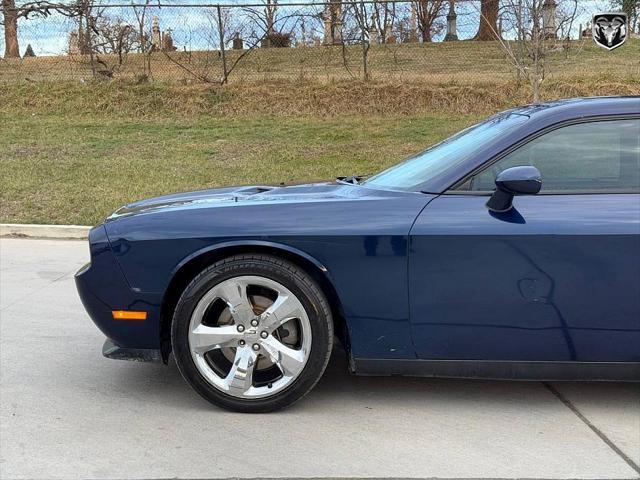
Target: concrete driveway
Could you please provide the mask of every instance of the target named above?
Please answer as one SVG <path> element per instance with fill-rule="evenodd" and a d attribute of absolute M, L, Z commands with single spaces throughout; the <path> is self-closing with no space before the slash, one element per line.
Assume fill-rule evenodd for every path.
<path fill-rule="evenodd" d="M 343 357 L 336 355 L 322 381 L 308 397 L 286 411 L 265 415 L 232 414 L 212 407 L 188 388 L 173 365 L 165 366 L 108 360 L 101 357 L 103 337 L 84 312 L 74 288 L 73 273 L 89 258 L 86 242 L 0 239 L 0 370 L 0 478 L 126 479 L 249 477 L 387 477 L 490 478 L 640 478 L 640 386 L 636 384 L 540 383 L 349 377 Z"/>

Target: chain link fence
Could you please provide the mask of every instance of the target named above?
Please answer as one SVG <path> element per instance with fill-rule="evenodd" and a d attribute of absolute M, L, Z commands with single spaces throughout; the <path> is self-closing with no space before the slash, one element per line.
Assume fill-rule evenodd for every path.
<path fill-rule="evenodd" d="M 328 3 L 285 3 L 272 0 L 242 4 L 167 4 L 149 0 L 134 4 L 105 4 L 95 0 L 81 0 L 71 3 L 27 2 L 8 8 L 3 0 L 5 28 L 0 31 L 0 46 L 5 45 L 5 54 L 0 60 L 0 82 L 23 81 L 79 81 L 120 79 L 135 82 L 216 83 L 291 80 L 371 80 L 455 82 L 509 81 L 530 76 L 565 78 L 609 76 L 613 64 L 617 74 L 636 82 L 640 77 L 640 40 L 634 38 L 612 53 L 596 47 L 591 37 L 591 15 L 614 8 L 615 0 L 334 0 Z M 638 30 L 637 12 L 628 25 L 630 37 Z M 8 23 L 16 26 L 17 36 L 6 28 Z"/>

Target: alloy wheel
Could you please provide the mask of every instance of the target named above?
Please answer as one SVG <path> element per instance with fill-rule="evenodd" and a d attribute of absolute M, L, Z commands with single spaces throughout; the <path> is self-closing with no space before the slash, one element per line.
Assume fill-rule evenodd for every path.
<path fill-rule="evenodd" d="M 200 374 L 217 389 L 231 396 L 241 398 L 262 398 L 277 394 L 293 383 L 303 370 L 309 357 L 311 346 L 311 328 L 309 318 L 302 304 L 294 294 L 280 283 L 265 277 L 255 276 L 238 276 L 223 281 L 213 287 L 203 296 L 194 309 L 190 319 L 188 340 L 192 358 Z"/>

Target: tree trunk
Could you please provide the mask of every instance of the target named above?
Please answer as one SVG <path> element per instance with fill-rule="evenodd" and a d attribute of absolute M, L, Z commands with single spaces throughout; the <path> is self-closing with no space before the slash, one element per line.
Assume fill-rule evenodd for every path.
<path fill-rule="evenodd" d="M 423 43 L 427 43 L 432 41 L 432 31 L 434 22 L 441 13 L 443 6 L 443 0 L 419 0 L 417 4 L 416 12 L 418 27 Z"/>
<path fill-rule="evenodd" d="M 17 33 L 18 33 L 17 26 L 17 12 L 15 8 L 15 0 L 2 0 L 2 7 L 4 18 L 5 53 L 5 58 L 20 58 L 18 38 Z"/>
<path fill-rule="evenodd" d="M 479 29 L 473 40 L 485 41 L 496 40 L 498 32 L 497 24 L 499 11 L 499 0 L 481 0 L 480 24 Z"/>
<path fill-rule="evenodd" d="M 629 25 L 631 32 L 635 32 L 636 27 L 636 23 L 638 20 L 638 16 L 640 13 L 640 1 L 636 0 L 622 0 L 621 7 L 623 12 L 627 13 Z"/>

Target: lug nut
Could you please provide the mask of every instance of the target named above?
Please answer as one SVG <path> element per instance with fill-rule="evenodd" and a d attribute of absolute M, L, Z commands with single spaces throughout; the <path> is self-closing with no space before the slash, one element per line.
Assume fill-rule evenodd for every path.
<path fill-rule="evenodd" d="M 241 340 L 238 342 L 239 346 L 243 346 L 245 345 L 245 341 L 243 340 Z"/>
<path fill-rule="evenodd" d="M 266 339 L 268 336 L 268 332 L 266 331 L 262 331 L 260 335 L 262 337 L 260 338 Z"/>
<path fill-rule="evenodd" d="M 237 327 L 237 331 L 239 332 L 243 332 L 245 329 L 246 328 L 242 325 L 238 325 Z"/>
<path fill-rule="evenodd" d="M 258 351 L 260 349 L 260 345 L 256 343 L 252 345 L 252 347 L 254 351 Z"/>
<path fill-rule="evenodd" d="M 257 326 L 259 322 L 258 321 L 257 319 L 253 319 L 251 322 L 251 325 L 255 327 L 256 326 Z"/>

